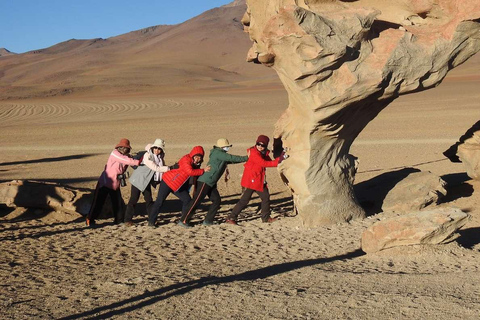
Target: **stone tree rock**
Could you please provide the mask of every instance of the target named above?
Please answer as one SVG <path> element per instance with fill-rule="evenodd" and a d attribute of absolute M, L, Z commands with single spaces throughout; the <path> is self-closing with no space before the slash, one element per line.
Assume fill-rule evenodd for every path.
<path fill-rule="evenodd" d="M 467 175 L 471 178 L 475 180 L 480 180 L 480 121 L 478 121 L 462 136 L 460 137 L 458 142 L 453 145 L 447 150 L 443 154 L 453 162 L 462 162 L 466 169 Z"/>
<path fill-rule="evenodd" d="M 247 0 L 247 11 L 242 21 L 254 44 L 248 54 L 247 60 L 274 68 L 288 92 L 289 106 L 276 124 L 274 137 L 281 138 L 291 157 L 279 167 L 280 174 L 292 191 L 296 208 L 304 224 L 310 226 L 344 221 L 364 217 L 365 213 L 358 204 L 353 191 L 355 157 L 349 154 L 350 146 L 361 131 L 379 112 L 400 95 L 432 88 L 441 82 L 449 70 L 465 61 L 480 49 L 480 2 L 468 0 L 357 0 Z"/>

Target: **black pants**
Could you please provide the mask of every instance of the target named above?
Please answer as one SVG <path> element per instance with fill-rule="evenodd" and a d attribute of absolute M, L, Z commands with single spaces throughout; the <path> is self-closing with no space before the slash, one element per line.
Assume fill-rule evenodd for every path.
<path fill-rule="evenodd" d="M 207 214 L 205 220 L 207 222 L 213 223 L 214 218 L 218 211 L 221 202 L 221 198 L 216 185 L 212 187 L 205 183 L 197 181 L 195 194 L 189 204 L 187 211 L 183 212 L 181 219 L 182 223 L 189 223 L 189 222 L 195 213 L 195 211 L 204 199 L 207 195 L 212 202 L 210 206 Z"/>
<path fill-rule="evenodd" d="M 152 189 L 151 190 L 152 182 L 150 182 L 142 193 L 139 189 L 132 185 L 131 188 L 131 194 L 126 210 L 124 220 L 124 222 L 131 222 L 133 218 L 134 214 L 134 210 L 136 205 L 138 202 L 141 193 L 143 194 L 146 205 L 146 209 L 148 213 L 150 210 L 153 204 Z M 152 186 L 155 188 L 155 185 Z"/>
<path fill-rule="evenodd" d="M 151 209 L 148 213 L 148 221 L 149 225 L 154 225 L 156 221 L 161 207 L 168 196 L 171 192 L 181 200 L 182 204 L 182 214 L 187 211 L 189 202 L 192 201 L 188 191 L 189 185 L 188 183 L 185 183 L 179 190 L 175 192 L 163 181 L 162 181 L 159 186 L 158 194 L 156 199 Z"/>
<path fill-rule="evenodd" d="M 236 221 L 240 212 L 247 206 L 254 192 L 258 194 L 261 199 L 261 217 L 262 221 L 266 222 L 270 217 L 270 196 L 268 188 L 264 186 L 264 190 L 260 192 L 252 189 L 246 188 L 243 193 L 239 201 L 232 210 L 232 211 L 228 217 L 228 219 Z"/>
<path fill-rule="evenodd" d="M 99 216 L 101 212 L 107 196 L 109 195 L 112 203 L 112 207 L 114 215 L 114 223 L 120 223 L 124 220 L 122 206 L 122 198 L 120 189 L 114 190 L 104 186 L 99 188 L 97 184 L 94 196 L 93 202 L 89 213 L 87 217 L 89 220 L 94 221 Z"/>

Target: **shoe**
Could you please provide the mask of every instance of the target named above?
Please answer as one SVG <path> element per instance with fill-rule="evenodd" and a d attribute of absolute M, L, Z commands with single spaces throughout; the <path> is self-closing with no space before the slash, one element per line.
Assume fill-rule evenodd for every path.
<path fill-rule="evenodd" d="M 88 218 L 86 218 L 86 226 L 90 227 L 94 225 L 95 225 L 95 221 Z"/>
<path fill-rule="evenodd" d="M 207 226 L 211 226 L 215 224 L 213 222 L 205 221 L 207 220 L 203 221 L 202 225 Z"/>
<path fill-rule="evenodd" d="M 274 218 L 270 217 L 266 220 L 262 222 L 265 223 L 272 223 L 278 220 L 276 219 L 278 218 Z"/>
<path fill-rule="evenodd" d="M 154 225 L 156 224 L 148 223 L 148 227 L 152 228 L 156 228 L 158 226 Z"/>
<path fill-rule="evenodd" d="M 178 220 L 177 225 L 181 226 L 185 228 L 192 228 L 192 226 L 190 224 L 182 222 L 183 221 L 179 221 Z"/>
<path fill-rule="evenodd" d="M 125 222 L 124 225 L 128 227 L 130 227 L 134 226 L 134 223 L 131 221 L 127 221 L 129 222 Z"/>
<path fill-rule="evenodd" d="M 238 225 L 238 223 L 234 220 L 228 219 L 224 222 L 227 224 Z"/>

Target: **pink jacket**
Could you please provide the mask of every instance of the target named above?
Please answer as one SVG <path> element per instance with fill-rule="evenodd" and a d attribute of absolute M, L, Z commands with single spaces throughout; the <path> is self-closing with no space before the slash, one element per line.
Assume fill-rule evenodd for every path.
<path fill-rule="evenodd" d="M 125 155 L 123 155 L 115 149 L 111 153 L 109 157 L 106 165 L 104 170 L 101 175 L 98 182 L 99 188 L 104 186 L 111 189 L 116 190 L 120 187 L 120 182 L 117 178 L 117 175 L 124 173 L 129 165 L 134 166 L 138 166 L 142 160 L 137 160 Z"/>

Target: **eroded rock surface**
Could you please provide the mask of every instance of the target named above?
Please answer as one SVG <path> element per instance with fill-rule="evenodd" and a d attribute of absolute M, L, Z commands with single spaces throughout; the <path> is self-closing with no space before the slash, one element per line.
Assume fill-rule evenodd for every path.
<path fill-rule="evenodd" d="M 247 0 L 247 11 L 242 21 L 253 43 L 246 60 L 270 66 L 276 70 L 289 95 L 289 106 L 276 124 L 274 137 L 281 138 L 290 156 L 278 169 L 293 193 L 296 208 L 305 225 L 312 226 L 364 217 L 365 213 L 358 204 L 353 191 L 355 171 L 355 158 L 349 154 L 350 146 L 361 131 L 379 112 L 400 95 L 427 89 L 440 83 L 449 70 L 462 63 L 480 49 L 480 2 L 468 0 L 394 0 L 390 1 L 368 0 L 349 1 L 327 0 Z"/>
<path fill-rule="evenodd" d="M 469 221 L 470 215 L 456 208 L 439 208 L 435 210 L 416 212 L 380 221 L 374 224 L 362 233 L 362 250 L 367 253 L 377 252 L 381 250 L 398 246 L 432 244 L 439 244 L 448 242 L 455 238 L 454 233 Z"/>

